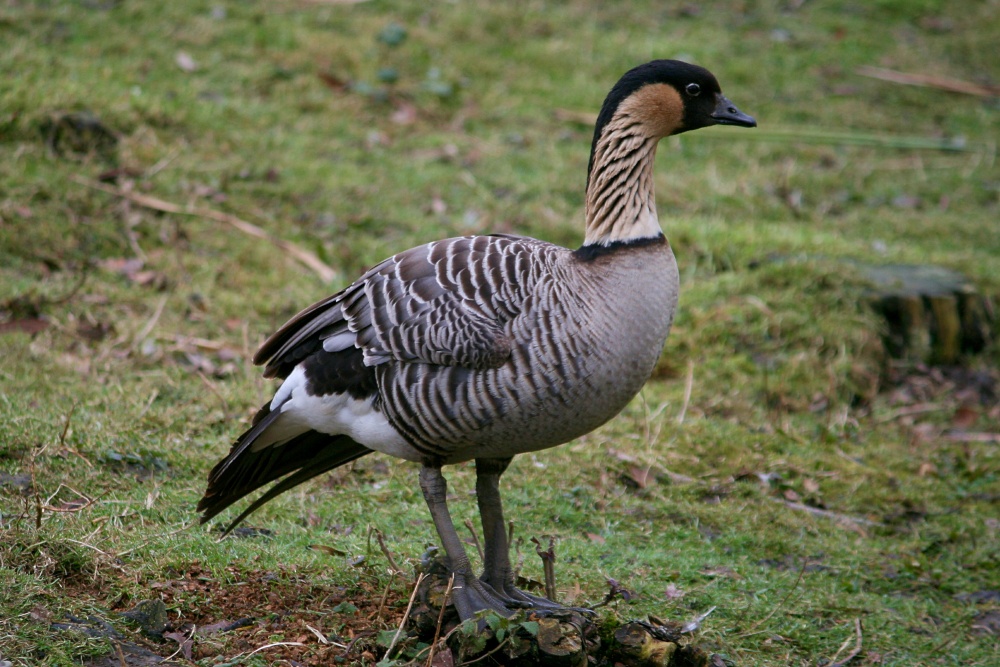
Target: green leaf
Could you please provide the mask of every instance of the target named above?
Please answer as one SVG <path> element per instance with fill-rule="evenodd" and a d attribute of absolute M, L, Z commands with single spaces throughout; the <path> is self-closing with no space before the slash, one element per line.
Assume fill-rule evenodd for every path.
<path fill-rule="evenodd" d="M 538 622 L 534 621 L 528 621 L 521 624 L 521 628 L 522 628 L 532 636 L 536 636 L 539 630 L 539 626 Z"/>
<path fill-rule="evenodd" d="M 378 645 L 382 646 L 387 648 L 391 646 L 399 630 L 395 629 L 394 629 L 380 631 L 376 640 Z M 401 637 L 405 637 L 404 633 L 399 633 Z"/>
<path fill-rule="evenodd" d="M 349 614 L 353 614 L 358 611 L 358 608 L 349 601 L 343 601 L 332 608 L 331 612 L 338 613 Z"/>
<path fill-rule="evenodd" d="M 407 36 L 407 29 L 398 23 L 390 23 L 381 30 L 378 35 L 378 41 L 379 41 L 391 47 L 396 47 L 406 40 Z"/>

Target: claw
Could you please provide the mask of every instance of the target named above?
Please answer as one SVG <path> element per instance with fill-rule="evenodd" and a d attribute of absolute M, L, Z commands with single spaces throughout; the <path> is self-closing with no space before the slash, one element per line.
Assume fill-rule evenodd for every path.
<path fill-rule="evenodd" d="M 540 614 L 544 614 L 560 612 L 571 612 L 588 616 L 595 616 L 596 612 L 588 608 L 574 607 L 568 607 L 543 597 L 535 596 L 519 589 L 510 584 L 506 584 L 499 588 L 491 587 L 503 601 L 505 605 L 511 608 L 528 609 Z M 483 585 L 490 586 L 488 582 L 482 579 Z"/>
<path fill-rule="evenodd" d="M 517 612 L 506 603 L 515 601 L 499 594 L 491 587 L 475 576 L 462 573 L 455 573 L 455 581 L 451 593 L 452 601 L 462 620 L 474 617 L 477 612 L 485 610 L 493 611 L 499 615 L 508 618 Z"/>

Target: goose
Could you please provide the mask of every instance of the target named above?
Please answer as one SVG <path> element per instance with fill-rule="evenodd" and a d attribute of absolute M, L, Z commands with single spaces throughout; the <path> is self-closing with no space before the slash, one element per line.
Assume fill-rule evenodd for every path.
<path fill-rule="evenodd" d="M 420 464 L 419 483 L 454 578 L 452 602 L 463 621 L 487 609 L 508 617 L 520 608 L 545 613 L 562 607 L 515 588 L 498 481 L 515 455 L 557 446 L 592 431 L 619 413 L 647 382 L 670 330 L 678 299 L 679 275 L 672 250 L 660 227 L 654 198 L 653 165 L 659 139 L 711 125 L 756 126 L 756 121 L 724 97 L 715 76 L 702 67 L 675 60 L 655 60 L 627 71 L 608 93 L 595 124 L 585 189 L 585 239 L 575 251 L 537 239 L 507 234 L 467 236 L 434 241 L 393 255 L 370 269 L 349 286 L 298 313 L 267 340 L 253 358 L 267 377 L 284 380 L 211 474 L 199 507 L 202 524 L 266 483 L 277 482 L 228 525 L 227 532 L 267 501 L 311 478 L 376 451 Z M 483 574 L 476 576 L 450 517 L 442 466 L 475 460 L 477 501 L 483 529 Z"/>

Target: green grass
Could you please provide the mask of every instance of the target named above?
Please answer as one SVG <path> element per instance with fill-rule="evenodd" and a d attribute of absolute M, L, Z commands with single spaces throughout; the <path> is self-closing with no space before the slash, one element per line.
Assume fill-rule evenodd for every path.
<path fill-rule="evenodd" d="M 264 3 L 17 2 L 0 12 L 0 322 L 45 320 L 43 332 L 0 332 L 0 656 L 18 665 L 77 664 L 113 649 L 108 639 L 52 629 L 51 623 L 126 610 L 142 599 L 165 597 L 172 621 L 205 623 L 307 608 L 327 632 L 389 628 L 407 602 L 410 582 L 393 577 L 368 528 L 381 530 L 398 562 L 413 563 L 435 539 L 411 465 L 374 457 L 285 494 L 250 519 L 275 535 L 216 543 L 212 528 L 198 528 L 193 510 L 208 471 L 273 388 L 248 361 L 258 343 L 297 310 L 349 282 L 363 268 L 400 249 L 447 235 L 509 230 L 573 246 L 582 238 L 582 194 L 591 129 L 559 118 L 556 109 L 592 113 L 621 72 L 652 57 L 687 57 L 714 70 L 729 98 L 760 121 L 760 133 L 712 129 L 663 142 L 656 175 L 661 219 L 682 267 L 681 309 L 657 376 L 619 418 L 573 444 L 517 459 L 504 479 L 508 511 L 521 537 L 556 536 L 558 586 L 584 604 L 602 600 L 610 577 L 637 595 L 603 613 L 687 621 L 716 606 L 692 641 L 744 665 L 814 665 L 854 646 L 856 618 L 862 621 L 864 647 L 852 665 L 993 664 L 998 636 L 976 629 L 998 604 L 957 596 L 1000 589 L 997 508 L 1000 462 L 996 443 L 956 442 L 944 433 L 961 415 L 970 431 L 996 433 L 1000 416 L 995 395 L 977 403 L 946 381 L 917 372 L 922 394 L 902 395 L 887 379 L 878 322 L 858 298 L 863 287 L 842 261 L 929 263 L 958 268 L 988 293 L 1000 292 L 1000 171 L 996 164 L 997 102 L 863 78 L 854 69 L 867 65 L 998 84 L 1000 20 L 995 2 L 710 2 L 693 15 L 678 2 L 347 3 L 281 1 Z M 223 209 L 315 253 L 339 273 L 328 285 L 278 249 L 215 221 L 150 211 L 78 183 L 114 171 L 122 183 L 166 201 Z M 205 666 L 244 656 L 267 640 L 234 633 L 204 640 L 193 659 Z M 229 597 L 250 574 L 271 573 L 291 591 L 274 609 Z M 113 149 L 97 147 L 93 128 L 74 144 L 54 129 L 68 112 L 86 112 L 119 137 Z M 475 519 L 471 467 L 450 469 L 457 520 Z M 215 592 L 167 595 L 160 586 L 198 572 L 219 585 Z M 270 639 L 307 643 L 295 659 L 319 660 L 321 645 L 303 631 Z M 965 364 L 995 378 L 1000 354 L 995 346 Z M 354 616 L 331 610 L 340 598 L 373 603 Z M 964 151 L 898 148 L 959 138 Z M 792 509 L 786 499 L 828 509 L 833 518 Z M 374 619 L 379 596 L 389 584 L 391 613 Z M 523 574 L 543 576 L 529 542 Z M 650 465 L 655 474 L 642 489 L 629 478 Z M 273 648 L 250 659 L 264 665 L 284 654 Z M 392 24 L 406 30 L 402 43 L 390 45 Z M 334 547 L 344 558 L 306 548 L 313 543 Z M 192 72 L 177 65 L 180 51 L 197 63 Z M 141 257 L 140 274 L 115 268 Z M 321 73 L 348 84 L 338 90 L 322 82 Z"/>

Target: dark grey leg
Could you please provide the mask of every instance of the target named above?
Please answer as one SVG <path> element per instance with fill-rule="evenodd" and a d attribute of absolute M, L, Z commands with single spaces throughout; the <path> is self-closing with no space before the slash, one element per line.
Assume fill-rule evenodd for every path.
<path fill-rule="evenodd" d="M 499 490 L 499 479 L 510 463 L 511 459 L 476 459 L 477 485 L 477 498 L 484 534 L 484 572 L 481 579 L 497 592 L 505 597 L 509 606 L 526 607 L 546 606 L 555 604 L 546 600 L 525 594 L 514 586 L 513 570 L 510 564 L 506 522 L 503 515 L 502 502 Z"/>
<path fill-rule="evenodd" d="M 477 497 L 484 534 L 484 572 L 481 579 L 503 597 L 505 604 L 509 607 L 533 608 L 538 611 L 551 611 L 565 608 L 558 603 L 529 594 L 516 588 L 509 556 L 509 547 L 499 488 L 499 479 L 512 459 L 476 459 L 477 483 Z"/>
<path fill-rule="evenodd" d="M 421 468 L 419 476 L 421 488 L 436 528 L 449 561 L 449 566 L 455 577 L 452 595 L 455 606 L 462 621 L 473 617 L 477 611 L 492 610 L 503 616 L 510 617 L 513 612 L 499 595 L 488 585 L 473 574 L 467 555 L 455 529 L 446 503 L 447 485 L 439 467 L 425 465 Z"/>
<path fill-rule="evenodd" d="M 499 488 L 499 478 L 506 469 L 512 459 L 476 459 L 477 480 L 476 485 L 477 499 L 484 535 L 484 568 L 483 581 L 500 593 L 506 586 L 513 583 L 513 574 L 509 558 L 509 547 Z"/>

